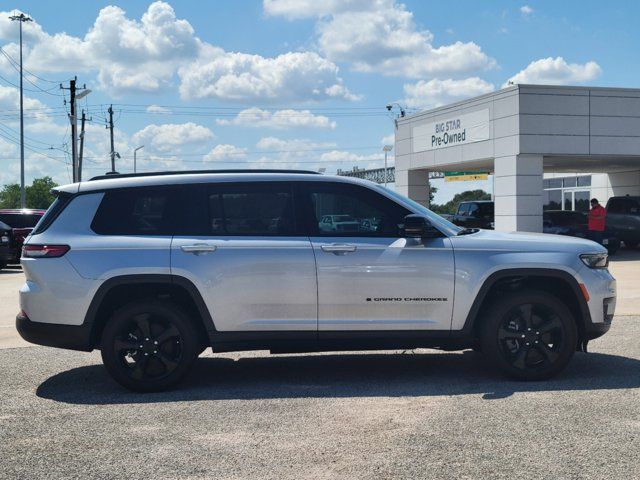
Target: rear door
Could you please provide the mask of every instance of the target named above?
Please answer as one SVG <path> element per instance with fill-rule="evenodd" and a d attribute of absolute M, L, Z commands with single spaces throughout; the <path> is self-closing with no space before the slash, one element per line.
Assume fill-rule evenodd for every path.
<path fill-rule="evenodd" d="M 406 214 L 413 213 L 392 200 L 371 189 L 358 185 L 334 182 L 304 182 L 300 189 L 317 264 L 318 298 L 318 324 L 320 339 L 323 331 L 342 330 L 450 330 L 453 301 L 454 273 L 453 251 L 450 240 L 445 237 L 433 239 L 409 239 L 400 237 L 400 228 Z M 355 230 L 327 232 L 321 229 L 319 224 L 326 215 L 348 215 L 360 224 Z"/>
<path fill-rule="evenodd" d="M 210 311 L 217 331 L 317 331 L 317 287 L 314 254 L 309 240 L 296 218 L 292 183 L 251 181 L 242 183 L 219 183 L 203 186 L 193 207 L 201 213 L 200 230 L 173 237 L 171 249 L 171 270 L 173 274 L 185 277 L 196 285 Z"/>

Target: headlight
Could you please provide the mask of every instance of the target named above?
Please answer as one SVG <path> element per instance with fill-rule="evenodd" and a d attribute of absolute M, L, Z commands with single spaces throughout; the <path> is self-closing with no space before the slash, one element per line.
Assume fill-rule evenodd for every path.
<path fill-rule="evenodd" d="M 580 258 L 584 264 L 590 268 L 607 268 L 608 264 L 608 255 L 605 253 L 595 253 L 591 254 L 584 254 L 580 255 Z"/>

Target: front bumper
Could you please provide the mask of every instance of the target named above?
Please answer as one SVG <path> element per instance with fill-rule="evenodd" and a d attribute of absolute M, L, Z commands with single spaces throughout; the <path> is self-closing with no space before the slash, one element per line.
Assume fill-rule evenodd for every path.
<path fill-rule="evenodd" d="M 79 326 L 44 323 L 31 321 L 28 317 L 21 312 L 16 317 L 16 328 L 21 337 L 28 342 L 45 346 L 75 350 L 86 351 L 94 350 L 91 339 L 92 330 L 91 325 L 84 324 Z"/>

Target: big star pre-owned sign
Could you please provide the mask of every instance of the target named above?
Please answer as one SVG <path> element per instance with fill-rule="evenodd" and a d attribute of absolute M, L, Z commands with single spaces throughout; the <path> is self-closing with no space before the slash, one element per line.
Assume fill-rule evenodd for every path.
<path fill-rule="evenodd" d="M 465 114 L 459 115 L 433 122 L 414 126 L 412 134 L 413 142 L 413 153 L 417 152 L 436 149 L 487 140 L 490 138 L 490 133 L 489 110 L 485 109 Z"/>

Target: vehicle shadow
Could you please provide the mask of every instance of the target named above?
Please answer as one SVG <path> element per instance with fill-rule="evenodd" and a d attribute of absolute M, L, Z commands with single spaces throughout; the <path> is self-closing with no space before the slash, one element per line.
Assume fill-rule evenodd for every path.
<path fill-rule="evenodd" d="M 635 261 L 640 260 L 640 249 L 631 249 L 623 246 L 620 250 L 610 257 L 610 262 L 616 262 Z"/>
<path fill-rule="evenodd" d="M 594 353 L 585 354 L 577 353 L 568 368 L 556 378 L 541 382 L 520 382 L 507 379 L 485 364 L 481 356 L 471 351 L 461 353 L 402 353 L 334 354 L 295 356 L 274 356 L 234 358 L 211 357 L 199 358 L 189 378 L 173 391 L 148 394 L 138 394 L 127 391 L 112 381 L 102 365 L 83 366 L 59 373 L 45 380 L 36 390 L 39 397 L 66 403 L 99 405 L 106 404 L 147 403 L 208 400 L 292 398 L 325 398 L 427 396 L 482 394 L 485 400 L 505 398 L 519 392 L 608 390 L 640 388 L 640 360 L 613 355 Z"/>

